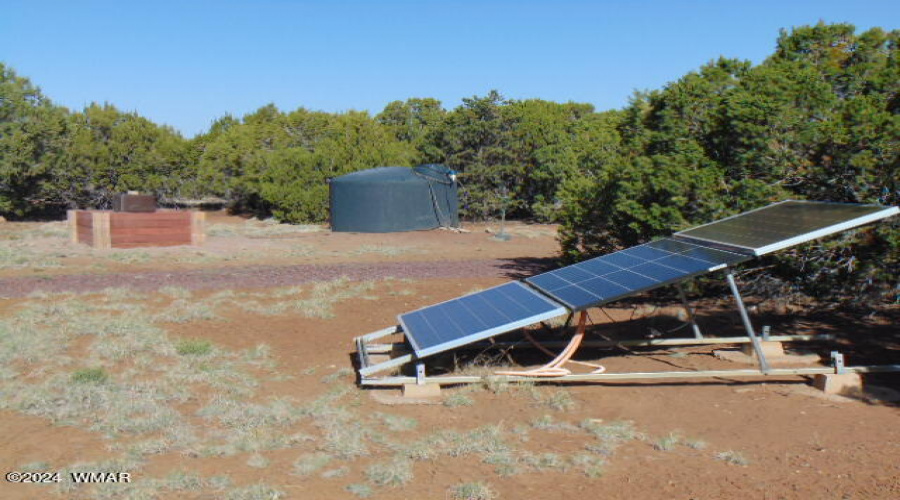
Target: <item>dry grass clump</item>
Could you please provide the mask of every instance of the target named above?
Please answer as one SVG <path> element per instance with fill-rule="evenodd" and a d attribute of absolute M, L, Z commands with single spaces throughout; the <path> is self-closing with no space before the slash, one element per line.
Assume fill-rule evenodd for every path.
<path fill-rule="evenodd" d="M 230 456 L 245 451 L 257 452 L 284 448 L 308 441 L 314 441 L 313 437 L 303 433 L 292 432 L 290 428 L 303 417 L 302 407 L 288 398 L 274 398 L 267 404 L 255 404 L 229 397 L 215 396 L 209 403 L 197 412 L 198 416 L 218 424 L 221 430 L 211 435 L 206 444 L 199 452 L 204 455 Z"/>
<path fill-rule="evenodd" d="M 532 384 L 531 386 L 526 387 L 526 391 L 534 401 L 541 405 L 560 412 L 570 411 L 577 407 L 577 403 L 568 390 L 564 389 L 556 389 L 548 392 L 544 390 L 539 389 Z"/>
<path fill-rule="evenodd" d="M 675 433 L 669 433 L 669 434 L 658 439 L 653 445 L 656 450 L 663 451 L 671 451 L 682 441 L 679 435 Z"/>
<path fill-rule="evenodd" d="M 542 416 L 534 419 L 530 422 L 532 427 L 539 430 L 552 431 L 575 432 L 579 431 L 580 428 L 567 422 L 557 422 L 552 415 L 546 414 Z"/>
<path fill-rule="evenodd" d="M 707 448 L 708 444 L 705 440 L 694 438 L 696 439 L 683 439 L 683 443 L 690 448 L 697 450 L 702 450 Z"/>
<path fill-rule="evenodd" d="M 374 492 L 370 485 L 360 483 L 356 483 L 348 485 L 345 489 L 349 492 L 360 498 L 367 498 L 371 497 Z"/>
<path fill-rule="evenodd" d="M 498 493 L 491 488 L 488 484 L 481 482 L 471 482 L 467 483 L 462 483 L 452 486 L 448 490 L 448 496 L 455 500 L 493 500 L 499 497 Z"/>
<path fill-rule="evenodd" d="M 334 458 L 332 455 L 325 453 L 315 453 L 311 454 L 306 454 L 302 455 L 294 462 L 293 473 L 299 476 L 308 476 L 318 471 L 328 465 Z"/>
<path fill-rule="evenodd" d="M 729 464 L 743 466 L 747 466 L 750 462 L 742 453 L 731 450 L 720 452 L 715 454 L 715 458 L 724 461 Z"/>
<path fill-rule="evenodd" d="M 412 430 L 417 427 L 418 423 L 415 419 L 398 415 L 394 415 L 377 412 L 372 416 L 377 420 L 381 422 L 388 429 L 395 432 Z"/>
<path fill-rule="evenodd" d="M 256 468 L 266 468 L 270 463 L 270 461 L 262 455 L 258 453 L 253 453 L 247 461 L 246 464 L 251 467 Z"/>
<path fill-rule="evenodd" d="M 598 478 L 604 473 L 606 462 L 605 458 L 589 453 L 582 453 L 572 457 L 572 464 L 581 471 L 586 476 L 590 478 Z"/>
<path fill-rule="evenodd" d="M 285 493 L 275 488 L 262 483 L 252 485 L 227 491 L 223 498 L 226 500 L 277 500 L 285 497 Z"/>
<path fill-rule="evenodd" d="M 193 301 L 184 299 L 177 299 L 170 304 L 164 310 L 157 314 L 155 318 L 158 322 L 179 323 L 189 323 L 197 321 L 206 321 L 216 319 L 221 319 L 214 311 L 213 307 L 206 303 Z"/>
<path fill-rule="evenodd" d="M 637 431 L 631 421 L 615 421 L 608 423 L 593 419 L 589 419 L 581 422 L 580 427 L 585 431 L 596 437 L 596 443 L 585 446 L 588 450 L 602 455 L 612 455 L 617 448 L 628 441 L 641 438 L 642 434 Z"/>
<path fill-rule="evenodd" d="M 450 407 L 471 406 L 474 404 L 474 400 L 467 395 L 460 392 L 455 392 L 444 398 L 443 402 L 444 406 Z"/>
<path fill-rule="evenodd" d="M 368 480 L 374 485 L 384 487 L 399 487 L 405 485 L 413 479 L 412 465 L 412 461 L 402 458 L 395 458 L 390 461 L 385 463 L 374 463 L 367 468 L 365 474 Z"/>

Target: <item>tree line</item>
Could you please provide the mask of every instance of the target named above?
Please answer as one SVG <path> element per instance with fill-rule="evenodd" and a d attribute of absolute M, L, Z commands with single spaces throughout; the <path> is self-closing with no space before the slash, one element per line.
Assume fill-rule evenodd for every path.
<path fill-rule="evenodd" d="M 559 222 L 563 255 L 571 260 L 627 247 L 680 229 L 788 198 L 898 205 L 900 194 L 900 32 L 874 28 L 860 33 L 850 24 L 821 24 L 781 31 L 773 54 L 760 64 L 721 57 L 657 90 L 636 93 L 623 109 L 599 111 L 589 104 L 507 99 L 496 91 L 466 99 L 450 111 L 434 98 L 415 98 L 390 103 L 376 116 L 365 112 L 328 113 L 303 109 L 285 112 L 270 104 L 242 117 L 226 116 L 215 121 L 207 132 L 188 140 L 174 130 L 108 104 L 93 104 L 74 112 L 53 104 L 37 87 L 0 63 L 0 214 L 13 218 L 60 211 L 68 207 L 107 208 L 113 195 L 130 189 L 151 192 L 167 200 L 213 196 L 226 199 L 234 210 L 270 215 L 286 222 L 319 222 L 327 219 L 327 178 L 375 166 L 443 163 L 461 173 L 463 216 L 479 219 L 493 217 L 503 205 L 511 217 Z M 782 285 L 812 293 L 866 294 L 897 302 L 900 270 L 900 223 L 893 221 L 850 236 L 804 247 L 766 260 Z"/>

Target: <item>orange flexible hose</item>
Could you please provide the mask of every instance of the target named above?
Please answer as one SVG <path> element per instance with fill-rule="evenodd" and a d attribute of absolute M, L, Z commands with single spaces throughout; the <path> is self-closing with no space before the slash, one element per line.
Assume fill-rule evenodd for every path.
<path fill-rule="evenodd" d="M 571 362 L 596 368 L 592 373 L 601 373 L 605 371 L 605 367 L 598 365 L 576 361 L 572 361 L 571 358 L 577 350 L 584 338 L 587 314 L 587 311 L 582 311 L 579 320 L 578 326 L 575 334 L 567 346 L 553 360 L 541 367 L 530 370 L 518 371 L 499 371 L 494 373 L 498 375 L 531 377 L 557 377 L 571 374 L 571 371 L 563 367 L 564 363 Z M 526 336 L 543 352 L 549 355 L 553 353 L 537 343 L 531 336 L 526 333 Z"/>

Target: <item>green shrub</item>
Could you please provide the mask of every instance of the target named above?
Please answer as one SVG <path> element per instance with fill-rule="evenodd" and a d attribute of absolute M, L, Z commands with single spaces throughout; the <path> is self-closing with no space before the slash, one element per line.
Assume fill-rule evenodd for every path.
<path fill-rule="evenodd" d="M 75 371 L 72 375 L 72 381 L 81 384 L 101 384 L 107 382 L 109 378 L 108 373 L 102 368 L 85 368 Z"/>
<path fill-rule="evenodd" d="M 179 355 L 186 356 L 204 356 L 209 354 L 212 352 L 213 346 L 210 341 L 203 339 L 181 339 L 176 345 L 176 351 Z"/>

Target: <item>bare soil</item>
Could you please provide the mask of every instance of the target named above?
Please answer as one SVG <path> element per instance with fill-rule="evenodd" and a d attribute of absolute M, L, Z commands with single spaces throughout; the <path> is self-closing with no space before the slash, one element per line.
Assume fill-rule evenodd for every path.
<path fill-rule="evenodd" d="M 605 498 L 614 499 L 802 499 L 823 498 L 900 499 L 900 407 L 889 401 L 825 396 L 812 389 L 803 376 L 755 380 L 724 378 L 685 382 L 625 382 L 566 386 L 576 403 L 575 409 L 556 413 L 514 392 L 470 391 L 474 405 L 451 408 L 440 405 L 384 406 L 368 395 L 373 389 L 363 389 L 357 410 L 364 415 L 383 412 L 417 419 L 418 428 L 408 432 L 410 440 L 444 428 L 468 429 L 497 422 L 510 429 L 551 413 L 556 420 L 577 423 L 586 419 L 631 421 L 648 439 L 629 441 L 610 458 L 601 478 L 588 478 L 576 471 L 549 470 L 503 477 L 474 457 L 445 458 L 415 463 L 413 481 L 402 488 L 375 488 L 374 498 L 448 498 L 447 487 L 462 482 L 485 481 L 504 499 Z M 0 314 L 8 314 L 34 290 L 91 292 L 107 287 L 131 286 L 148 292 L 168 284 L 208 292 L 223 289 L 241 290 L 290 285 L 345 276 L 357 281 L 391 277 L 411 279 L 408 294 L 378 295 L 378 299 L 339 302 L 333 319 L 304 318 L 294 314 L 267 316 L 230 310 L 224 319 L 171 325 L 170 335 L 206 338 L 227 349 L 244 349 L 264 342 L 271 347 L 281 373 L 294 378 L 260 388 L 258 397 L 281 396 L 308 400 L 323 392 L 322 376 L 353 364 L 352 338 L 397 323 L 395 315 L 532 272 L 551 263 L 555 255 L 554 228 L 537 227 L 538 237 L 516 237 L 509 243 L 496 242 L 481 228 L 462 235 L 441 231 L 383 235 L 341 235 L 318 232 L 302 236 L 310 244 L 331 253 L 314 262 L 278 261 L 278 265 L 174 265 L 155 272 L 122 265 L 101 270 L 76 264 L 38 279 L 19 269 L 0 280 Z M 248 455 L 200 458 L 168 453 L 156 456 L 132 476 L 158 477 L 179 469 L 207 476 L 227 473 L 238 486 L 264 482 L 285 492 L 287 498 L 357 498 L 345 489 L 348 484 L 365 482 L 364 468 L 386 456 L 365 457 L 353 463 L 349 474 L 341 478 L 301 477 L 288 473 L 300 453 L 313 451 L 303 446 L 262 453 L 270 463 L 265 469 L 247 466 Z M 24 463 L 46 462 L 51 469 L 112 456 L 107 439 L 79 427 L 52 425 L 46 420 L 12 411 L 0 411 L 0 470 L 19 470 Z M 838 333 L 841 349 L 851 353 L 850 362 L 898 362 L 900 339 L 894 310 L 873 318 L 818 311 L 756 317 L 758 324 L 772 324 L 777 334 Z M 676 349 L 585 351 L 582 357 L 602 362 L 610 372 L 739 368 L 713 356 L 710 348 L 681 347 Z M 610 317 L 592 311 L 592 334 L 640 336 L 678 324 L 670 318 L 634 318 L 630 305 L 608 310 Z M 700 323 L 715 335 L 739 334 L 740 323 L 724 301 L 712 299 L 700 302 Z M 520 445 L 533 451 L 572 454 L 584 450 L 584 434 L 531 432 L 531 440 Z M 54 498 L 51 485 L 2 484 L 1 498 Z M 653 442 L 672 433 L 708 443 L 703 450 L 680 445 L 669 451 L 654 449 Z M 425 248 L 425 252 L 395 255 L 351 254 L 360 245 Z M 748 464 L 733 465 L 715 456 L 724 451 L 740 452 Z M 900 390 L 898 375 L 882 375 L 871 380 Z M 832 344 L 816 344 L 795 350 L 826 355 Z M 166 256 L 193 249 L 165 249 Z"/>

